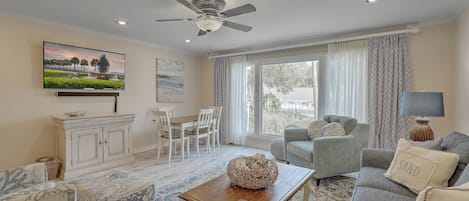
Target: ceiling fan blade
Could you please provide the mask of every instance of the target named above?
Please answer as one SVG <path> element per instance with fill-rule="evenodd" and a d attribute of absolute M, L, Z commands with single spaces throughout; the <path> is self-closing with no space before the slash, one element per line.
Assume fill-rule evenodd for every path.
<path fill-rule="evenodd" d="M 154 21 L 160 22 L 164 22 L 179 21 L 191 21 L 194 19 L 189 18 L 185 19 L 159 19 Z"/>
<path fill-rule="evenodd" d="M 256 8 L 251 4 L 247 4 L 242 6 L 228 10 L 222 12 L 221 14 L 227 17 L 231 17 L 240 15 L 256 11 Z"/>
<path fill-rule="evenodd" d="M 199 30 L 198 35 L 198 36 L 202 36 L 207 34 L 207 32 L 202 30 Z"/>
<path fill-rule="evenodd" d="M 200 13 L 201 12 L 200 9 L 199 9 L 186 0 L 177 0 L 177 2 L 181 3 L 179 4 L 183 4 L 183 5 L 197 13 Z"/>
<path fill-rule="evenodd" d="M 253 27 L 245 25 L 229 21 L 226 21 L 225 19 L 223 26 L 224 26 L 234 29 L 246 32 L 248 32 L 253 29 L 251 28 Z"/>

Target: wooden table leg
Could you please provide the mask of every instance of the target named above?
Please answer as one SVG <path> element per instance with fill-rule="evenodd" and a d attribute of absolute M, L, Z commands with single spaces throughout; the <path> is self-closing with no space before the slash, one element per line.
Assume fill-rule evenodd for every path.
<path fill-rule="evenodd" d="M 309 179 L 304 185 L 304 190 L 303 188 L 304 192 L 303 201 L 309 201 L 309 198 L 312 191 L 311 179 Z"/>

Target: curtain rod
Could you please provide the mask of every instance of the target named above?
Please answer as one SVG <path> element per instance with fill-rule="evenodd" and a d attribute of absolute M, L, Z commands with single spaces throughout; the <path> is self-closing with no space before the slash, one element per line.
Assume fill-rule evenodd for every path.
<path fill-rule="evenodd" d="M 236 56 L 243 55 L 251 54 L 268 52 L 282 50 L 298 48 L 312 46 L 323 45 L 333 43 L 350 41 L 357 40 L 361 40 L 371 38 L 397 34 L 410 33 L 417 33 L 421 30 L 416 27 L 412 27 L 414 28 L 409 28 L 390 31 L 376 33 L 366 34 L 356 36 L 346 37 L 342 37 L 331 39 L 329 39 L 307 43 L 294 45 L 283 46 L 271 48 L 255 50 L 246 51 L 231 53 L 217 55 L 209 56 L 209 59 L 214 59 L 222 57 Z"/>

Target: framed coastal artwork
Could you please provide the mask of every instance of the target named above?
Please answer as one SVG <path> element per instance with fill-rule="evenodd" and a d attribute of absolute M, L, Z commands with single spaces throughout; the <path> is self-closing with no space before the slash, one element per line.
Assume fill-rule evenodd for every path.
<path fill-rule="evenodd" d="M 156 77 L 157 83 L 157 102 L 179 103 L 183 102 L 184 98 L 184 63 L 181 61 L 166 59 L 161 59 L 157 58 L 156 61 L 156 73 L 157 73 Z"/>

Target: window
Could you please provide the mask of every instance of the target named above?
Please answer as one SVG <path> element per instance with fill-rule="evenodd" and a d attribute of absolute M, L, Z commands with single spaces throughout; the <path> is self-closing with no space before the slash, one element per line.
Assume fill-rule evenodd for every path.
<path fill-rule="evenodd" d="M 251 133 L 258 133 L 272 135 L 283 135 L 283 131 L 286 126 L 292 124 L 297 124 L 302 122 L 309 122 L 313 119 L 317 119 L 318 115 L 318 83 L 319 59 L 306 60 L 291 62 L 283 62 L 251 65 L 246 68 L 247 79 L 246 90 L 248 118 L 248 131 Z"/>

